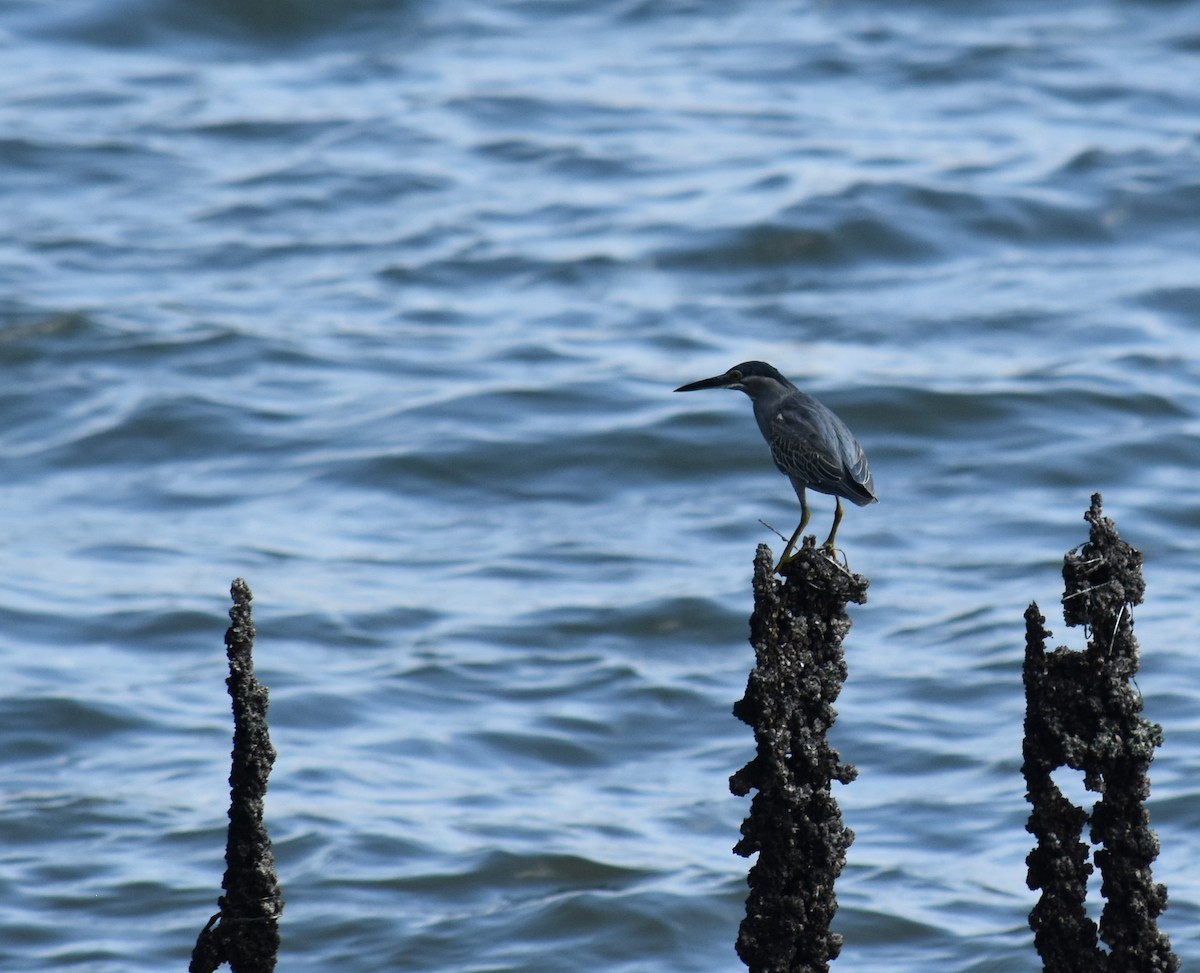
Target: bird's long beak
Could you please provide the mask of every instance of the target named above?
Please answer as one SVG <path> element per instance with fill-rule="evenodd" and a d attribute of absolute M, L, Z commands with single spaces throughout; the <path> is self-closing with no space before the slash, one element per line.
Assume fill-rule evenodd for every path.
<path fill-rule="evenodd" d="M 727 388 L 731 385 L 728 373 L 697 381 L 680 387 L 674 391 L 680 392 L 684 392 L 716 388 Z"/>

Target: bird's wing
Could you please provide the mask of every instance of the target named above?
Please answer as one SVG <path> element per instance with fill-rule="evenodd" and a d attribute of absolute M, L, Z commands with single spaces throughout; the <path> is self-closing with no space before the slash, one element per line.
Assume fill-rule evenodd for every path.
<path fill-rule="evenodd" d="M 773 458 L 781 471 L 806 482 L 811 486 L 834 485 L 845 476 L 840 453 L 831 449 L 826 423 L 820 422 L 820 414 L 810 409 L 783 408 L 771 417 L 769 442 Z"/>
<path fill-rule="evenodd" d="M 874 492 L 873 480 L 864 451 L 857 440 L 852 440 L 852 459 L 846 463 L 845 469 L 851 479 L 865 488 L 870 494 Z"/>
<path fill-rule="evenodd" d="M 873 499 L 873 482 L 864 452 L 846 426 L 829 410 L 814 399 L 801 395 L 790 397 L 770 419 L 768 440 L 774 460 L 782 472 L 816 490 L 846 497 L 857 503 L 867 503 Z"/>

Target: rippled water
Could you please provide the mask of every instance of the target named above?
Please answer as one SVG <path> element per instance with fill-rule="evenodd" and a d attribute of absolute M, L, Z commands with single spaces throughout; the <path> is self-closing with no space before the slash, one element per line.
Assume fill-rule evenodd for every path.
<path fill-rule="evenodd" d="M 0 368 L 0 515 L 8 564 L 0 597 L 4 847 L 0 877 L 0 964 L 17 970 L 181 970 L 220 890 L 230 734 L 222 642 L 229 580 L 245 575 L 256 595 L 259 674 L 270 687 L 277 762 L 267 808 L 287 902 L 281 970 L 733 970 L 747 863 L 729 853 L 749 804 L 726 791 L 753 740 L 730 713 L 753 659 L 745 638 L 753 548 L 798 515 L 739 394 L 672 395 L 670 389 L 748 358 L 767 358 L 842 414 L 869 452 L 881 505 L 849 511 L 839 536 L 855 569 L 871 577 L 870 602 L 856 611 L 835 743 L 861 776 L 836 794 L 857 837 L 839 889 L 847 971 L 1035 970 L 1023 860 L 1030 847 L 1020 773 L 1022 610 L 1036 597 L 1056 629 L 1061 554 L 1082 540 L 1092 490 L 1147 559 L 1148 601 L 1136 614 L 1148 716 L 1166 727 L 1150 804 L 1172 905 L 1162 921 L 1186 967 L 1200 960 L 1199 664 L 1195 656 L 1200 317 L 1200 3 L 992 4 L 423 3 L 179 0 L 54 5 L 13 0 L 0 6 Z M 825 530 L 830 504 L 818 497 L 813 529 Z"/>

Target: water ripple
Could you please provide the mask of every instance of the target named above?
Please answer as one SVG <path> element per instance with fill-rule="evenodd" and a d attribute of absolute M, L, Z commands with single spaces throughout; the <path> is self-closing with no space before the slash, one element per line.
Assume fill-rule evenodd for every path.
<path fill-rule="evenodd" d="M 70 7 L 11 2 L 0 16 L 0 171 L 7 180 L 8 233 L 0 244 L 0 433 L 8 578 L 0 590 L 0 642 L 11 684 L 0 718 L 15 777 L 0 816 L 13 841 L 0 890 L 0 964 L 26 970 L 180 968 L 221 887 L 229 735 L 223 637 L 229 580 L 249 577 L 278 758 L 267 807 L 287 895 L 285 963 L 291 968 L 478 970 L 587 969 L 732 969 L 747 863 L 729 853 L 747 804 L 727 794 L 727 777 L 752 755 L 752 734 L 729 713 L 753 662 L 747 627 L 753 547 L 794 524 L 799 510 L 739 395 L 674 396 L 672 388 L 751 357 L 769 359 L 844 416 L 869 452 L 882 503 L 848 513 L 840 533 L 851 565 L 872 577 L 869 603 L 856 607 L 835 743 L 862 774 L 837 796 L 857 837 L 839 889 L 846 962 L 860 970 L 1016 969 L 1031 962 L 1020 756 L 1022 613 L 1032 598 L 1052 608 L 1092 490 L 1146 555 L 1149 597 L 1137 611 L 1146 712 L 1166 727 L 1151 806 L 1173 904 L 1163 921 L 1186 965 L 1196 958 L 1195 704 L 1200 668 L 1191 654 L 1200 401 L 1193 229 L 1198 208 L 1195 2 L 1109 6 L 885 5 L 504 2 L 486 7 L 127 0 Z M 132 956 L 119 921 L 136 914 L 144 934 Z"/>

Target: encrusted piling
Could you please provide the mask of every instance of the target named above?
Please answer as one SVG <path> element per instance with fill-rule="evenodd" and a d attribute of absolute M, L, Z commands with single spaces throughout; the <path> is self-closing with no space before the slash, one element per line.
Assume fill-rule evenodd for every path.
<path fill-rule="evenodd" d="M 223 896 L 218 899 L 219 913 L 211 918 L 197 939 L 189 969 L 193 973 L 211 973 L 226 961 L 234 973 L 271 973 L 275 968 L 279 946 L 278 919 L 283 907 L 270 839 L 262 817 L 268 777 L 276 755 L 269 738 L 267 722 L 268 690 L 255 679 L 252 654 L 255 633 L 250 606 L 252 595 L 244 580 L 236 579 L 230 589 L 234 604 L 229 613 L 232 623 L 225 636 L 230 672 L 227 682 L 234 713 L 234 741 L 230 781 L 231 791 Z"/>
<path fill-rule="evenodd" d="M 843 868 L 853 833 L 845 826 L 831 790 L 832 781 L 851 782 L 858 772 L 830 747 L 826 735 L 836 718 L 834 703 L 848 674 L 841 644 L 851 625 L 845 606 L 866 601 L 867 578 L 850 573 L 812 546 L 811 538 L 784 570 L 785 582 L 776 580 L 770 548 L 760 544 L 754 563 L 755 608 L 751 620 L 751 640 L 757 657 L 744 698 L 734 705 L 734 715 L 754 728 L 757 755 L 730 779 L 731 792 L 742 797 L 757 789 L 734 852 L 745 857 L 759 854 L 747 877 L 750 889 L 736 951 L 752 973 L 819 973 L 839 954 L 843 939 L 830 928 L 837 906 L 834 883 Z"/>
<path fill-rule="evenodd" d="M 1050 634 L 1035 602 L 1026 612 L 1024 772 L 1032 811 L 1026 828 L 1038 839 L 1027 859 L 1029 888 L 1043 891 L 1029 918 L 1045 973 L 1173 973 L 1180 965 L 1156 919 L 1167 905 L 1167 888 L 1152 881 L 1151 866 L 1160 849 L 1145 804 L 1150 788 L 1148 773 L 1154 749 L 1162 744 L 1162 728 L 1142 717 L 1142 698 L 1133 680 L 1139 665 L 1139 648 L 1133 633 L 1132 607 L 1143 600 L 1142 554 L 1120 538 L 1111 519 L 1102 515 L 1100 494 L 1095 494 L 1085 518 L 1090 524 L 1090 540 L 1064 558 L 1064 619 L 1068 626 L 1084 626 L 1089 642 L 1082 652 L 1059 647 L 1047 654 L 1045 644 Z M 1053 782 L 1051 772 L 1064 766 L 1083 773 L 1085 788 L 1101 796 L 1090 812 L 1071 803 Z M 1098 866 L 1105 902 L 1098 927 L 1086 912 L 1087 878 Z M 1090 822 L 1090 844 L 1083 840 L 1083 827 Z M 1094 865 L 1087 860 L 1094 845 Z"/>

